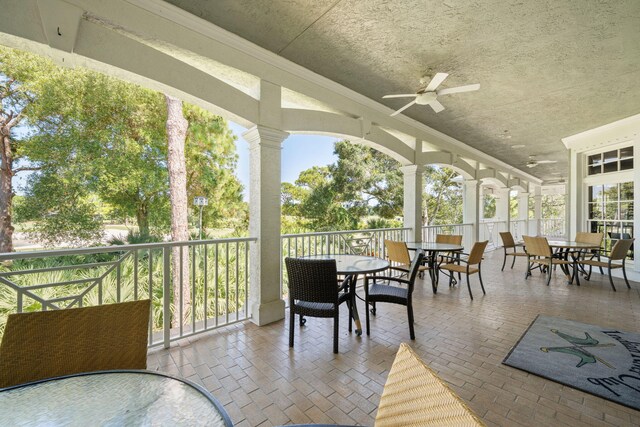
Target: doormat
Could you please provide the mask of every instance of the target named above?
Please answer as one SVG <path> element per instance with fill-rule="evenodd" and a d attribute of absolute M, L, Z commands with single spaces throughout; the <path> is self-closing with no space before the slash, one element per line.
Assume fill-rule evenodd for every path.
<path fill-rule="evenodd" d="M 612 329 L 549 316 L 539 315 L 532 323 L 506 357 L 502 363 L 635 409 L 640 409 L 640 334 Z"/>

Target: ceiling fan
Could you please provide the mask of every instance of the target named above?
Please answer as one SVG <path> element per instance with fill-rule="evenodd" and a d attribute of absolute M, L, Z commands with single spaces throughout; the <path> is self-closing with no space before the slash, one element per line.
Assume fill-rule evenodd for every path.
<path fill-rule="evenodd" d="M 436 99 L 441 95 L 474 91 L 479 89 L 480 85 L 476 84 L 436 90 L 439 85 L 448 77 L 448 73 L 438 73 L 431 79 L 427 76 L 421 78 L 420 81 L 421 86 L 416 93 L 410 94 L 401 94 L 387 95 L 383 96 L 384 99 L 395 98 L 409 98 L 414 97 L 415 99 L 390 115 L 394 116 L 400 113 L 414 104 L 423 105 L 428 105 L 437 113 L 444 110 L 444 106 Z"/>
<path fill-rule="evenodd" d="M 557 163 L 557 160 L 537 160 L 536 161 L 535 156 L 529 156 L 529 159 L 527 163 L 526 162 L 526 167 L 531 168 L 538 166 L 540 164 L 548 164 Z"/>

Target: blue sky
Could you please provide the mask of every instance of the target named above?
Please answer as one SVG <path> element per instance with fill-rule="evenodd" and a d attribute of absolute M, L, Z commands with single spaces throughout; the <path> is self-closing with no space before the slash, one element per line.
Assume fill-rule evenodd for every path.
<path fill-rule="evenodd" d="M 337 138 L 325 136 L 297 135 L 290 135 L 283 144 L 282 158 L 281 181 L 294 183 L 301 171 L 308 169 L 314 166 L 324 166 L 335 162 L 338 158 L 333 153 L 333 146 Z M 236 146 L 239 158 L 236 174 L 244 187 L 244 199 L 248 201 L 249 175 L 249 147 L 247 142 L 242 137 L 242 133 L 247 129 L 237 124 L 229 121 L 229 127 L 233 133 L 237 136 Z"/>

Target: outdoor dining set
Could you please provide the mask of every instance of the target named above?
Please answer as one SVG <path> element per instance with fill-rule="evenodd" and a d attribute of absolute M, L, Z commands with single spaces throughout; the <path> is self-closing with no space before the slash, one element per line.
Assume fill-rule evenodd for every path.
<path fill-rule="evenodd" d="M 438 234 L 434 242 L 415 242 L 384 240 L 384 256 L 344 254 L 324 254 L 285 259 L 289 290 L 289 346 L 294 347 L 295 318 L 297 314 L 300 326 L 306 324 L 305 316 L 334 318 L 333 352 L 338 354 L 339 308 L 343 302 L 347 305 L 349 312 L 349 332 L 355 322 L 355 332 L 359 336 L 363 333 L 356 303 L 358 298 L 365 302 L 366 333 L 370 335 L 371 324 L 369 315 L 376 315 L 377 303 L 390 303 L 406 306 L 410 338 L 415 340 L 414 321 L 414 310 L 412 298 L 417 277 L 429 276 L 433 293 L 437 293 L 441 275 L 447 276 L 449 286 L 455 286 L 464 274 L 469 295 L 474 300 L 469 277 L 477 273 L 480 289 L 486 294 L 482 276 L 482 260 L 488 241 L 476 242 L 469 253 L 465 253 L 462 244 L 463 235 Z M 523 242 L 516 242 L 510 232 L 500 232 L 504 253 L 502 272 L 509 257 L 513 258 L 511 264 L 512 270 L 518 257 L 526 258 L 525 280 L 532 276 L 533 271 L 537 269 L 546 276 L 546 285 L 550 284 L 553 272 L 559 267 L 567 279 L 568 284 L 580 285 L 580 276 L 589 281 L 594 267 L 599 269 L 602 275 L 606 269 L 612 289 L 616 291 L 611 272 L 615 269 L 621 268 L 626 285 L 630 287 L 626 276 L 625 259 L 633 243 L 633 239 L 620 239 L 615 242 L 609 252 L 602 249 L 603 233 L 578 232 L 574 240 L 548 240 L 544 237 L 523 236 Z M 355 291 L 362 275 L 363 296 Z M 385 270 L 391 273 L 381 275 Z"/>

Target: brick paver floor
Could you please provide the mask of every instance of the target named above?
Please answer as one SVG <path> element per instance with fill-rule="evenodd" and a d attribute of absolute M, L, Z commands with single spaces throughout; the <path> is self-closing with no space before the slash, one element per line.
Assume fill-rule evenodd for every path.
<path fill-rule="evenodd" d="M 237 426 L 264 426 L 297 423 L 327 423 L 373 425 L 377 406 L 388 372 L 400 343 L 407 342 L 461 397 L 489 425 L 520 426 L 640 425 L 640 412 L 501 364 L 506 354 L 538 314 L 551 315 L 623 330 L 640 331 L 640 284 L 634 283 L 629 291 L 620 278 L 615 280 L 618 292 L 613 292 L 605 278 L 596 274 L 580 287 L 567 285 L 560 271 L 556 272 L 549 288 L 539 273 L 524 281 L 524 259 L 517 259 L 515 269 L 501 272 L 502 251 L 487 253 L 483 266 L 486 295 L 482 295 L 476 275 L 471 280 L 475 300 L 471 301 L 464 284 L 450 288 L 443 282 L 437 295 L 433 294 L 428 279 L 418 281 L 414 297 L 416 340 L 410 342 L 405 307 L 379 303 L 376 317 L 372 318 L 371 335 L 359 337 L 347 331 L 347 308 L 341 307 L 339 355 L 332 354 L 332 319 L 309 318 L 304 328 L 296 325 L 294 349 L 288 347 L 288 321 L 280 321 L 261 328 L 249 322 L 231 326 L 176 343 L 168 350 L 151 350 L 147 368 L 184 377 L 202 385 L 220 400 Z M 364 304 L 359 300 L 359 312 L 364 319 Z"/>

